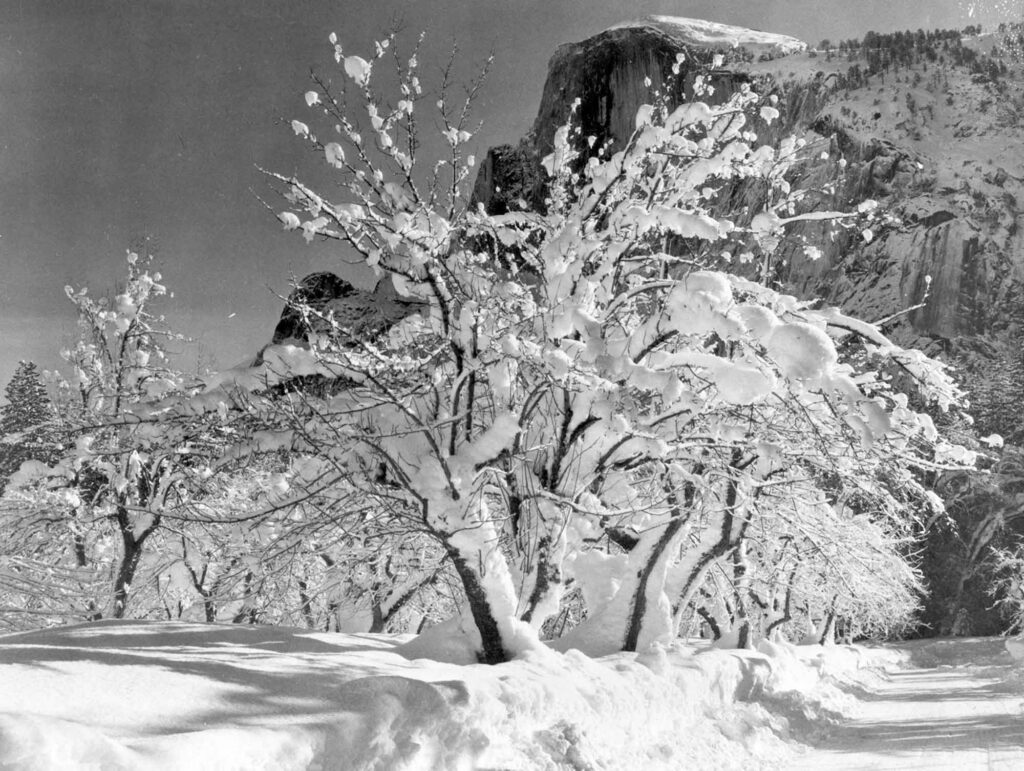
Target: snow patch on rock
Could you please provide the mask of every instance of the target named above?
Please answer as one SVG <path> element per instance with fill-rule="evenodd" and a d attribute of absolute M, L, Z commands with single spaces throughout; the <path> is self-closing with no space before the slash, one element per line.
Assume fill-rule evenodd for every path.
<path fill-rule="evenodd" d="M 610 28 L 611 30 L 653 26 L 671 34 L 686 44 L 702 48 L 719 49 L 729 49 L 743 47 L 756 53 L 770 53 L 776 55 L 785 55 L 803 51 L 807 49 L 806 43 L 790 36 L 763 32 L 710 21 L 680 17 L 659 15 L 651 15 L 639 20 L 624 22 Z"/>

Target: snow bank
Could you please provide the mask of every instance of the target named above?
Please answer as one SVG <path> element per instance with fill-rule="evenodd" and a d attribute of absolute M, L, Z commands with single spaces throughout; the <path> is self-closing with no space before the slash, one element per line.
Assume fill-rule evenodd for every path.
<path fill-rule="evenodd" d="M 218 769 L 614 769 L 743 768 L 782 764 L 796 752 L 795 742 L 843 711 L 843 696 L 829 680 L 878 662 L 860 650 L 763 644 L 759 651 L 700 650 L 684 645 L 593 659 L 578 652 L 529 651 L 514 662 L 494 667 L 407 658 L 418 650 L 400 636 L 328 634 L 274 628 L 143 622 L 106 622 L 0 637 L 0 769 Z M 420 653 L 442 648 L 436 640 L 419 648 Z"/>

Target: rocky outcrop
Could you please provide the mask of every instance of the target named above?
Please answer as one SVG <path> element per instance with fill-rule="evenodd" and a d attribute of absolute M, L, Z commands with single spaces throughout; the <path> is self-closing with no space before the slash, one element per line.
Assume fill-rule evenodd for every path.
<path fill-rule="evenodd" d="M 751 77 L 743 68 L 724 66 L 726 62 L 736 62 L 745 58 L 782 56 L 805 49 L 804 44 L 794 38 L 757 32 L 710 22 L 657 16 L 617 26 L 585 41 L 560 46 L 552 57 L 532 135 L 534 148 L 542 157 L 552 150 L 554 131 L 565 123 L 575 100 L 579 99 L 578 114 L 583 136 L 596 138 L 595 148 L 606 141 L 621 142 L 632 133 L 637 108 L 651 100 L 652 92 L 667 94 L 676 102 L 692 98 L 695 75 L 713 63 L 715 55 L 722 55 L 723 66 L 712 69 L 710 82 L 714 89 L 709 98 L 712 102 L 724 101 Z"/>
<path fill-rule="evenodd" d="M 504 145 L 489 149 L 480 165 L 473 192 L 473 201 L 483 203 L 489 214 L 498 215 L 523 209 L 544 210 L 544 174 L 537 149 L 526 139 L 516 145 Z"/>
<path fill-rule="evenodd" d="M 372 291 L 361 290 L 330 272 L 317 272 L 307 276 L 292 289 L 271 339 L 271 345 L 288 344 L 308 347 L 311 335 L 329 335 L 344 347 L 358 346 L 360 342 L 372 343 L 405 318 L 426 311 L 426 303 L 399 295 L 390 278 L 381 279 Z M 263 359 L 261 350 L 257 363 Z"/>
<path fill-rule="evenodd" d="M 318 272 L 307 276 L 295 286 L 288 298 L 272 337 L 271 344 L 294 344 L 307 345 L 311 331 L 310 321 L 302 309 L 307 307 L 315 313 L 323 313 L 331 303 L 346 298 L 361 298 L 367 294 L 356 289 L 349 283 L 330 272 Z"/>
<path fill-rule="evenodd" d="M 501 214 L 523 202 L 536 209 L 543 207 L 543 175 L 541 160 L 552 151 L 555 131 L 566 122 L 575 101 L 582 137 L 593 137 L 592 146 L 598 149 L 610 141 L 612 149 L 632 132 L 637 109 L 651 99 L 652 92 L 667 92 L 675 102 L 693 97 L 695 75 L 712 64 L 716 53 L 734 59 L 749 56 L 779 56 L 804 48 L 804 44 L 793 38 L 749 31 L 714 23 L 686 20 L 686 25 L 667 17 L 652 17 L 647 20 L 620 25 L 583 42 L 561 45 L 551 59 L 538 113 L 529 136 L 517 145 L 505 145 L 490 149 L 483 162 L 474 189 L 474 199 L 484 204 L 490 214 Z M 711 72 L 712 103 L 724 100 L 751 77 L 741 70 L 722 67 Z"/>

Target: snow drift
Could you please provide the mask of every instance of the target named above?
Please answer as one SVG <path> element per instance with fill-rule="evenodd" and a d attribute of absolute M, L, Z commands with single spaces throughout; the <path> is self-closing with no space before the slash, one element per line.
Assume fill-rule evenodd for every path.
<path fill-rule="evenodd" d="M 700 650 L 684 645 L 592 659 L 578 652 L 533 651 L 499 666 L 461 665 L 399 655 L 404 636 L 332 634 L 266 627 L 120 621 L 0 636 L 0 768 L 29 771 L 87 769 L 522 769 L 739 768 L 784 761 L 799 749 L 791 741 L 842 711 L 849 700 L 828 680 L 883 661 L 888 654 L 851 648 L 802 648 L 764 643 L 759 651 Z"/>

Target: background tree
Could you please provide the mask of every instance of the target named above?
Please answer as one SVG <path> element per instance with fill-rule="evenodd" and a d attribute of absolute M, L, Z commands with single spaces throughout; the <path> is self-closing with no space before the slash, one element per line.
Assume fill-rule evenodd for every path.
<path fill-rule="evenodd" d="M 56 414 L 37 366 L 33 362 L 21 361 L 4 391 L 6 403 L 0 406 L 0 487 L 1 495 L 11 474 L 17 471 L 23 462 L 33 460 L 49 463 L 53 461 L 59 449 L 59 433 L 56 423 Z"/>
<path fill-rule="evenodd" d="M 1009 333 L 978 340 L 970 349 L 959 351 L 958 359 L 963 363 L 959 373 L 969 398 L 973 424 L 954 420 L 948 428 L 964 437 L 964 441 L 984 449 L 984 459 L 977 470 L 939 475 L 935 487 L 945 500 L 949 518 L 938 522 L 928 533 L 922 563 L 930 591 L 920 620 L 923 627 L 940 634 L 1000 634 L 1006 626 L 1004 597 L 998 592 L 1010 586 L 995 566 L 1002 564 L 1000 557 L 1012 553 L 1024 531 L 1024 459 L 1020 445 L 1024 439 L 1018 398 L 1024 379 L 1019 340 Z"/>

